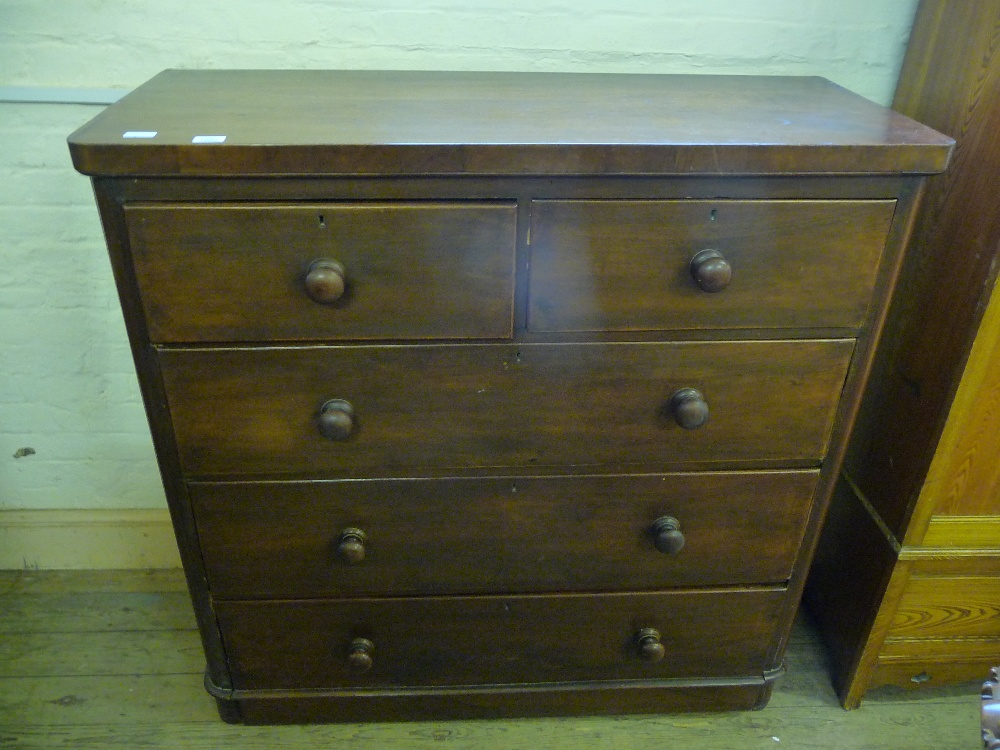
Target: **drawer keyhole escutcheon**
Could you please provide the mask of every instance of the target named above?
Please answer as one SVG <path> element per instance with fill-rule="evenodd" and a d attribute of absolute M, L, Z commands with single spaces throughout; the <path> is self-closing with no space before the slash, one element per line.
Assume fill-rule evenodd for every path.
<path fill-rule="evenodd" d="M 373 642 L 364 638 L 356 638 L 351 641 L 346 658 L 346 664 L 349 671 L 355 674 L 361 674 L 370 671 L 373 665 L 373 654 L 375 647 Z"/>
<path fill-rule="evenodd" d="M 714 249 L 704 249 L 694 255 L 690 263 L 690 273 L 696 284 L 705 292 L 714 293 L 722 291 L 730 284 L 732 277 L 732 269 L 729 263 L 719 251 Z"/>
<path fill-rule="evenodd" d="M 331 259 L 319 259 L 312 262 L 306 273 L 304 284 L 307 295 L 314 301 L 321 304 L 330 304 L 340 300 L 346 289 L 346 272 L 343 264 Z"/>
<path fill-rule="evenodd" d="M 654 545 L 658 551 L 665 554 L 674 555 L 678 554 L 684 546 L 686 541 L 678 520 L 671 516 L 662 516 L 652 523 L 650 529 L 653 539 Z"/>
<path fill-rule="evenodd" d="M 366 548 L 365 546 L 367 538 L 363 530 L 351 527 L 343 530 L 339 535 L 336 549 L 338 555 L 343 562 L 349 565 L 355 565 L 364 561 L 366 554 Z"/>
<path fill-rule="evenodd" d="M 661 641 L 661 636 L 658 630 L 651 628 L 641 628 L 636 635 L 636 639 L 639 657 L 644 661 L 651 663 L 662 661 L 665 657 L 666 651 Z"/>
<path fill-rule="evenodd" d="M 677 391 L 672 395 L 668 404 L 668 411 L 679 426 L 688 430 L 700 428 L 709 420 L 709 407 L 702 393 L 694 388 L 684 388 Z"/>
<path fill-rule="evenodd" d="M 342 441 L 347 440 L 351 435 L 355 427 L 354 418 L 354 410 L 350 403 L 341 399 L 333 399 L 325 402 L 321 408 L 318 421 L 320 434 L 329 440 Z"/>

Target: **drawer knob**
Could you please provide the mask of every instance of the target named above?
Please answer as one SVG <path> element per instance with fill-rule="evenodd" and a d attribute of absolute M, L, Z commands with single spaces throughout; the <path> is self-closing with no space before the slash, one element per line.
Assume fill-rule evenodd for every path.
<path fill-rule="evenodd" d="M 714 293 L 724 290 L 730 283 L 732 276 L 732 270 L 730 265 L 719 251 L 712 249 L 704 249 L 695 254 L 690 263 L 690 272 L 697 285 L 705 292 Z"/>
<path fill-rule="evenodd" d="M 680 427 L 690 430 L 699 428 L 707 422 L 709 417 L 709 407 L 702 393 L 694 388 L 685 388 L 675 392 L 671 397 L 668 406 L 668 410 Z"/>
<path fill-rule="evenodd" d="M 308 296 L 317 303 L 328 304 L 335 302 L 343 296 L 346 284 L 345 279 L 345 270 L 342 264 L 336 261 L 328 259 L 320 259 L 315 261 L 310 265 L 305 277 L 305 290 Z"/>
<path fill-rule="evenodd" d="M 341 533 L 338 539 L 337 548 L 337 552 L 342 561 L 349 565 L 361 563 L 365 559 L 366 550 L 365 546 L 366 540 L 366 535 L 361 529 L 355 528 L 346 528 Z"/>
<path fill-rule="evenodd" d="M 655 628 L 641 628 L 636 635 L 639 656 L 643 660 L 651 663 L 658 662 L 664 659 L 666 652 L 661 640 L 661 635 Z"/>
<path fill-rule="evenodd" d="M 373 654 L 375 646 L 373 642 L 364 638 L 356 638 L 351 641 L 346 658 L 347 669 L 351 672 L 357 674 L 368 672 L 373 667 Z"/>
<path fill-rule="evenodd" d="M 661 553 L 675 555 L 679 553 L 685 544 L 685 537 L 680 528 L 679 520 L 671 516 L 663 516 L 654 521 L 650 529 L 656 549 Z"/>
<path fill-rule="evenodd" d="M 323 404 L 320 411 L 319 420 L 319 431 L 322 436 L 330 440 L 344 441 L 350 437 L 354 428 L 354 410 L 349 402 L 339 399 L 332 399 Z"/>

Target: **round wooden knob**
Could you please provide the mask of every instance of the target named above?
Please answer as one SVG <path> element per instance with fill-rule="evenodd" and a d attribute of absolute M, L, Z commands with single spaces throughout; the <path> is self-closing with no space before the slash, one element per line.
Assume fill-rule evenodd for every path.
<path fill-rule="evenodd" d="M 352 434 L 354 427 L 354 410 L 349 402 L 339 399 L 326 401 L 321 408 L 318 421 L 320 434 L 327 439 L 340 441 L 347 440 Z"/>
<path fill-rule="evenodd" d="M 304 284 L 307 295 L 317 303 L 328 304 L 335 302 L 343 296 L 346 286 L 344 266 L 336 261 L 328 259 L 320 259 L 313 262 L 307 271 Z"/>
<path fill-rule="evenodd" d="M 660 634 L 656 629 L 650 628 L 642 628 L 636 635 L 639 656 L 643 660 L 651 663 L 662 661 L 666 653 L 665 648 L 662 643 Z"/>
<path fill-rule="evenodd" d="M 364 560 L 366 552 L 365 544 L 366 540 L 366 535 L 361 529 L 353 528 L 347 528 L 342 531 L 338 539 L 337 548 L 337 553 L 343 562 L 349 565 L 358 564 Z"/>
<path fill-rule="evenodd" d="M 705 292 L 714 293 L 722 291 L 729 285 L 732 277 L 732 269 L 730 265 L 719 251 L 712 249 L 705 249 L 697 253 L 692 259 L 690 265 L 690 272 L 697 285 Z"/>
<path fill-rule="evenodd" d="M 373 667 L 373 653 L 375 648 L 374 643 L 367 639 L 363 638 L 356 638 L 352 640 L 347 653 L 346 661 L 348 670 L 356 674 L 367 672 Z"/>
<path fill-rule="evenodd" d="M 654 521 L 650 529 L 656 549 L 661 553 L 675 555 L 679 553 L 684 546 L 686 541 L 678 520 L 671 516 L 663 516 Z"/>
<path fill-rule="evenodd" d="M 709 407 L 701 392 L 692 388 L 684 388 L 674 393 L 671 397 L 668 408 L 676 423 L 684 429 L 696 429 L 702 427 L 709 419 Z"/>

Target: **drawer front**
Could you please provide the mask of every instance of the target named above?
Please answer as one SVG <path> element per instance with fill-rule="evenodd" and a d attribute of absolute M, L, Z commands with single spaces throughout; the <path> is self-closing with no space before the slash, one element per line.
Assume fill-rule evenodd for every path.
<path fill-rule="evenodd" d="M 217 612 L 236 689 L 461 685 L 527 682 L 760 675 L 766 668 L 767 651 L 785 593 L 776 589 L 625 594 L 398 598 L 281 602 L 219 602 Z M 649 662 L 639 657 L 638 633 L 646 627 L 658 631 L 665 654 L 661 661 Z M 370 670 L 358 673 L 350 668 L 348 658 L 356 638 L 372 643 Z"/>
<path fill-rule="evenodd" d="M 415 470 L 493 467 L 645 466 L 659 471 L 676 465 L 742 461 L 818 463 L 825 452 L 854 341 L 841 341 L 427 346 L 385 346 L 163 350 L 159 355 L 182 465 L 190 475 L 410 476 Z M 670 408 L 676 393 L 699 390 L 708 409 L 708 421 L 698 429 L 682 429 Z M 337 440 L 320 434 L 341 425 Z"/>
<path fill-rule="evenodd" d="M 449 337 L 509 338 L 512 333 L 514 247 L 516 242 L 515 204 L 384 204 L 247 205 L 175 205 L 126 207 L 126 216 L 135 271 L 152 342 L 170 342 Z M 316 260 L 336 261 L 342 270 L 329 266 L 312 267 Z"/>
<path fill-rule="evenodd" d="M 858 328 L 864 320 L 895 206 L 895 201 L 539 201 L 532 204 L 529 330 L 554 331 L 812 328 Z M 694 255 L 709 249 L 718 251 L 729 268 L 729 282 L 721 291 L 707 292 L 697 284 L 691 270 Z M 707 289 L 725 283 L 725 270 L 717 266 L 699 266 Z"/>
<path fill-rule="evenodd" d="M 210 585 L 216 598 L 301 598 L 319 596 L 394 595 L 615 589 L 623 585 L 638 589 L 785 581 L 789 577 L 807 517 L 818 471 L 785 472 L 428 480 L 355 480 L 279 483 L 194 483 L 189 486 Z"/>

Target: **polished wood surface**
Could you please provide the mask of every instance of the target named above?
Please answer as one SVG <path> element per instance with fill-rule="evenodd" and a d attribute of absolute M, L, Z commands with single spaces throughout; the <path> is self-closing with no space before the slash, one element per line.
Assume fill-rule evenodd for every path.
<path fill-rule="evenodd" d="M 75 168 L 90 175 L 423 174 L 696 175 L 936 173 L 946 165 L 951 143 L 940 134 L 819 78 L 731 76 L 367 71 L 169 71 L 163 72 L 69 137 Z M 226 136 L 222 144 L 192 144 L 198 135 Z M 150 140 L 124 138 L 129 130 L 157 132 Z"/>
<path fill-rule="evenodd" d="M 825 452 L 854 342 L 842 341 L 479 345 L 371 346 L 246 349 L 168 349 L 159 354 L 182 466 L 193 476 L 304 475 L 404 476 L 416 470 L 456 470 L 493 467 L 626 466 L 638 471 L 667 466 L 778 462 L 816 466 Z M 706 399 L 712 414 L 699 429 L 683 429 L 667 409 L 673 392 L 695 384 Z M 353 406 L 355 427 L 346 441 L 325 440 L 317 424 L 320 409 L 331 397 L 346 400 Z"/>
<path fill-rule="evenodd" d="M 639 330 L 826 327 L 858 328 L 864 321 L 895 205 L 893 201 L 538 201 L 532 207 L 531 246 L 531 279 L 528 326 L 533 331 Z M 730 277 L 714 291 L 702 290 L 690 267 L 697 254 L 713 249 L 723 256 Z"/>
<path fill-rule="evenodd" d="M 205 684 L 228 722 L 346 721 L 751 708 L 766 704 L 779 674 L 806 571 L 894 286 L 924 175 L 945 165 L 950 140 L 819 79 L 575 75 L 187 71 L 164 73 L 70 137 L 71 153 L 94 182 L 156 447 L 209 662 Z M 121 137 L 135 129 L 158 131 L 151 140 Z M 208 128 L 222 144 L 191 143 Z"/>
<path fill-rule="evenodd" d="M 133 261 L 151 339 L 158 342 L 237 341 L 379 338 L 510 338 L 512 330 L 515 206 L 479 203 L 417 204 L 395 203 L 280 205 L 146 205 L 126 209 Z M 316 302 L 308 292 L 309 274 L 320 259 L 332 260 L 342 266 L 344 290 L 335 300 Z"/>
<path fill-rule="evenodd" d="M 996 629 L 1000 544 L 1000 443 L 997 438 L 1000 349 L 1000 300 L 994 292 L 1000 249 L 996 176 L 1000 167 L 1000 149 L 995 135 L 1000 124 L 1000 6 L 992 2 L 949 3 L 926 0 L 919 7 L 893 106 L 957 138 L 956 159 L 947 173 L 930 181 L 925 202 L 916 222 L 913 243 L 886 326 L 885 337 L 845 461 L 846 490 L 836 496 L 806 596 L 831 647 L 835 677 L 844 705 L 855 708 L 869 688 L 890 684 L 913 689 L 934 689 L 945 683 L 983 675 L 1000 654 L 1000 630 Z M 874 552 L 859 559 L 856 539 L 862 526 Z"/>
<path fill-rule="evenodd" d="M 526 682 L 702 678 L 738 675 L 758 676 L 771 667 L 765 646 L 776 624 L 783 593 L 781 588 L 721 591 L 700 590 L 626 594 L 392 598 L 278 602 L 220 602 L 217 608 L 224 639 L 229 647 L 235 688 L 272 690 L 335 687 L 371 688 L 378 686 L 489 685 Z M 374 643 L 372 669 L 359 674 L 348 669 L 346 662 L 353 638 L 363 637 Z M 666 657 L 656 662 L 640 656 L 642 628 L 654 628 L 662 633 Z M 729 612 L 739 612 L 739 628 L 731 627 Z"/>
<path fill-rule="evenodd" d="M 790 575 L 818 475 L 816 471 L 748 473 L 740 472 L 632 476 L 520 477 L 477 479 L 294 482 L 192 483 L 190 488 L 210 582 L 218 598 L 271 598 L 576 590 L 610 590 L 626 581 L 635 588 L 784 582 Z M 334 552 L 347 527 L 364 531 L 364 559 L 346 566 Z M 655 524 L 666 514 L 675 519 L 684 539 L 682 547 L 671 554 L 658 551 Z"/>

